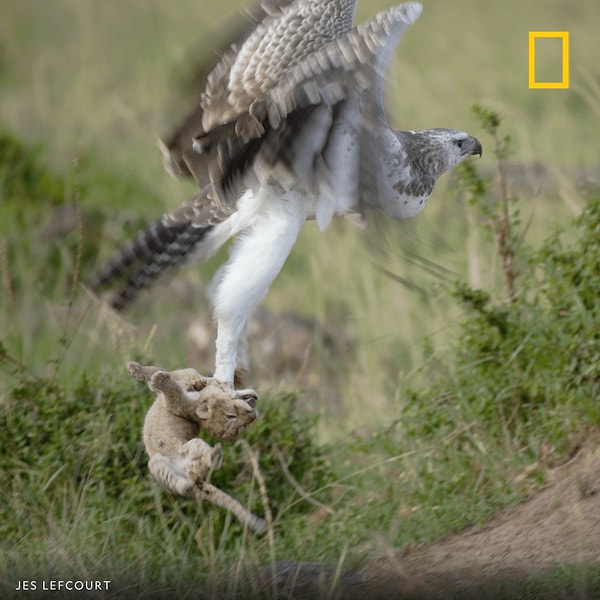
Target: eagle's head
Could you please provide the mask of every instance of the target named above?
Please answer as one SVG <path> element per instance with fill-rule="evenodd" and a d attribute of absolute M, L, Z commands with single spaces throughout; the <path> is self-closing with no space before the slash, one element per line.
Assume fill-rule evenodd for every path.
<path fill-rule="evenodd" d="M 482 145 L 477 139 L 462 131 L 444 128 L 436 128 L 420 131 L 396 131 L 386 139 L 386 144 L 389 151 L 387 162 L 384 158 L 384 181 L 380 186 L 381 197 L 378 204 L 386 213 L 395 218 L 405 218 L 413 216 L 421 210 L 440 176 L 467 158 L 475 154 L 482 155 Z"/>
<path fill-rule="evenodd" d="M 421 211 L 433 190 L 437 180 L 444 173 L 474 154 L 482 155 L 482 145 L 477 139 L 464 132 L 452 129 L 438 128 L 419 131 L 388 131 L 383 135 L 387 136 L 383 143 L 388 152 L 381 162 L 381 176 L 377 183 L 377 201 L 373 203 L 390 217 L 402 219 L 413 217 Z"/>
<path fill-rule="evenodd" d="M 436 178 L 472 155 L 482 155 L 482 145 L 477 139 L 462 131 L 444 128 L 435 128 L 417 132 L 413 135 L 418 138 L 422 154 L 429 157 L 429 167 Z"/>

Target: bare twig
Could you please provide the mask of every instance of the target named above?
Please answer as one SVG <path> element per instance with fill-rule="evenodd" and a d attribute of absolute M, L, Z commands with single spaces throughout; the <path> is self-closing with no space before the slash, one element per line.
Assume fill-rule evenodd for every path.
<path fill-rule="evenodd" d="M 0 237 L 0 278 L 4 292 L 4 297 L 14 301 L 14 292 L 11 281 L 7 246 L 5 237 Z"/>
<path fill-rule="evenodd" d="M 79 171 L 78 169 L 79 163 L 78 159 L 74 159 L 74 200 L 77 217 L 77 221 L 78 239 L 72 283 L 69 295 L 69 308 L 72 305 L 77 292 L 82 260 L 84 240 L 84 232 L 83 221 L 80 202 L 81 198 L 81 192 L 79 178 Z"/>
<path fill-rule="evenodd" d="M 494 223 L 494 227 L 501 264 L 506 286 L 508 298 L 511 302 L 515 300 L 515 283 L 516 275 L 514 267 L 514 251 L 511 246 L 512 240 L 512 224 L 510 212 L 510 200 L 505 166 L 505 152 L 496 131 L 494 131 L 495 154 L 497 161 L 498 176 L 500 185 L 501 209 L 500 219 Z"/>

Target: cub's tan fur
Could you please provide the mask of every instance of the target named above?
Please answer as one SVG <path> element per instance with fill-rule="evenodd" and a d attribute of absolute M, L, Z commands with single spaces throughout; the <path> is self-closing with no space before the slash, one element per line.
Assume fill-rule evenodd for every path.
<path fill-rule="evenodd" d="M 144 442 L 149 458 L 149 470 L 162 487 L 175 494 L 195 497 L 199 500 L 207 500 L 230 511 L 245 525 L 260 534 L 266 530 L 266 522 L 251 513 L 236 500 L 205 480 L 211 470 L 220 469 L 222 462 L 222 448 L 219 443 L 212 447 L 197 436 L 201 428 L 216 438 L 227 442 L 234 439 L 258 417 L 255 408 L 257 396 L 253 390 L 234 390 L 221 382 L 201 375 L 194 369 L 185 369 L 169 372 L 162 368 L 129 362 L 128 372 L 135 378 L 146 383 L 158 396 L 146 415 L 143 432 Z"/>

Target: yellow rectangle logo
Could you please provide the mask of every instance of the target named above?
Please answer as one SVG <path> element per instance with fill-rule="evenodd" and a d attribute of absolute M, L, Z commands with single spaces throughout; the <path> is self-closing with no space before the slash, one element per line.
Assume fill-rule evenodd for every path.
<path fill-rule="evenodd" d="M 565 89 L 569 88 L 569 31 L 529 31 L 529 47 L 528 80 L 530 89 Z M 562 39 L 562 76 L 561 81 L 555 82 L 538 82 L 535 78 L 535 74 L 536 40 L 539 38 L 557 38 Z"/>

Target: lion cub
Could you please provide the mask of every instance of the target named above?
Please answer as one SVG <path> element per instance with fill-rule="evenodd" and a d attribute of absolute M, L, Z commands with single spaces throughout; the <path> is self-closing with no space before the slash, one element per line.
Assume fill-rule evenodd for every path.
<path fill-rule="evenodd" d="M 231 496 L 205 481 L 209 473 L 220 468 L 222 463 L 222 448 L 219 443 L 212 447 L 198 436 L 200 430 L 205 430 L 218 440 L 230 441 L 234 439 L 258 417 L 255 408 L 257 396 L 253 390 L 233 390 L 223 383 L 201 375 L 194 369 L 185 369 L 169 372 L 162 368 L 130 362 L 127 366 L 130 375 L 146 384 L 158 396 L 146 415 L 143 431 L 144 442 L 149 458 L 149 470 L 162 487 L 172 493 L 209 501 L 230 511 L 245 525 L 260 533 L 266 531 L 266 522 L 251 513 Z"/>

